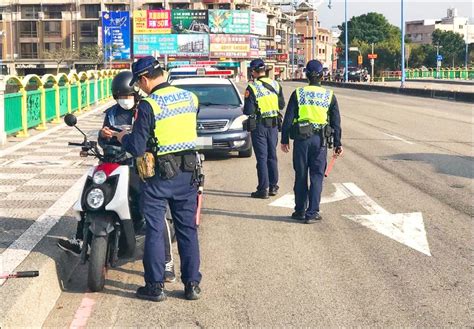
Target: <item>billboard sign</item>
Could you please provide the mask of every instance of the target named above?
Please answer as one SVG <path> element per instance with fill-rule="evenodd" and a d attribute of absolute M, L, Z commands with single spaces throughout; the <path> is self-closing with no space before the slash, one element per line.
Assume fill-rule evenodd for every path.
<path fill-rule="evenodd" d="M 183 34 L 190 33 L 194 34 L 198 33 L 209 34 L 208 14 L 208 10 L 172 10 L 172 33 L 177 34 Z"/>
<path fill-rule="evenodd" d="M 253 34 L 265 36 L 267 35 L 267 21 L 268 23 L 267 15 L 264 13 L 251 12 L 250 21 L 250 33 Z"/>
<path fill-rule="evenodd" d="M 128 60 L 131 58 L 130 39 L 130 17 L 129 12 L 122 12 L 102 12 L 102 45 L 104 49 L 104 58 L 106 61 L 115 60 Z"/>
<path fill-rule="evenodd" d="M 146 56 L 155 54 L 159 56 L 167 55 L 179 57 L 209 57 L 209 36 L 206 34 L 201 34 L 191 35 L 179 34 L 158 35 L 149 34 L 145 35 L 134 35 L 134 54 L 137 56 Z"/>
<path fill-rule="evenodd" d="M 209 24 L 210 32 L 216 34 L 250 34 L 250 11 L 240 10 L 209 10 Z"/>
<path fill-rule="evenodd" d="M 137 10 L 133 12 L 133 29 L 134 35 L 141 34 L 167 34 L 171 33 L 171 14 L 170 10 Z"/>
<path fill-rule="evenodd" d="M 250 43 L 250 35 L 240 35 L 210 34 L 210 51 L 211 57 L 228 58 L 246 58 L 250 57 L 251 50 Z"/>

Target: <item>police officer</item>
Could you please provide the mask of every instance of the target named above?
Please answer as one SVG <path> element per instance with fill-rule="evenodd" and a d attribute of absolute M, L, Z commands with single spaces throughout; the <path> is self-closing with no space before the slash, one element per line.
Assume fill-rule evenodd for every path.
<path fill-rule="evenodd" d="M 266 67 L 264 61 L 260 59 L 251 60 L 250 68 L 253 79 L 249 84 L 245 92 L 244 114 L 249 115 L 249 120 L 256 120 L 256 127 L 251 128 L 251 138 L 257 161 L 257 168 L 258 184 L 256 192 L 251 193 L 252 198 L 268 199 L 269 195 L 274 196 L 278 194 L 278 165 L 276 149 L 278 142 L 278 121 L 279 111 L 283 109 L 285 105 L 282 89 L 278 82 L 265 77 L 266 71 Z"/>
<path fill-rule="evenodd" d="M 128 71 L 122 71 L 116 75 L 112 81 L 111 87 L 112 95 L 116 103 L 105 111 L 105 116 L 102 128 L 99 132 L 98 141 L 100 146 L 103 148 L 111 145 L 120 147 L 121 145 L 115 136 L 113 136 L 114 131 L 110 128 L 123 128 L 123 126 L 132 126 L 136 115 L 136 107 L 139 101 L 139 95 L 133 86 L 130 86 L 133 76 L 132 72 Z M 80 255 L 82 249 L 83 237 L 84 219 L 78 222 L 75 237 L 68 239 L 59 239 L 57 244 L 62 249 L 76 256 Z M 167 228 L 164 233 L 164 243 L 166 251 L 166 265 L 165 278 L 167 282 L 173 282 L 176 280 L 175 276 L 173 259 L 172 254 L 172 246 L 169 231 L 168 221 Z M 139 199 L 140 187 L 140 181 L 135 168 L 130 169 L 130 191 L 136 195 L 135 199 Z"/>
<path fill-rule="evenodd" d="M 154 176 L 145 180 L 142 196 L 143 210 L 146 223 L 146 232 L 143 264 L 144 266 L 145 286 L 137 289 L 137 298 L 155 301 L 162 301 L 166 298 L 164 291 L 165 253 L 163 244 L 164 218 L 168 201 L 173 217 L 181 262 L 181 279 L 185 286 L 185 297 L 189 300 L 199 299 L 201 291 L 199 285 L 201 280 L 199 247 L 197 229 L 195 219 L 197 208 L 197 187 L 193 180 L 194 169 L 188 160 L 196 157 L 192 151 L 196 145 L 197 134 L 196 130 L 198 98 L 192 93 L 169 85 L 165 79 L 164 72 L 159 63 L 152 55 L 139 60 L 132 65 L 133 78 L 132 83 L 136 83 L 149 96 L 138 104 L 138 115 L 131 133 L 124 132 L 118 133 L 117 137 L 126 151 L 137 157 L 143 156 L 147 149 L 147 143 L 155 154 L 156 163 Z"/>
<path fill-rule="evenodd" d="M 326 166 L 327 151 L 326 140 L 322 133 L 326 131 L 328 125 L 332 128 L 334 143 L 334 155 L 339 156 L 343 154 L 343 148 L 341 142 L 340 114 L 336 98 L 332 91 L 321 87 L 321 80 L 323 76 L 323 64 L 316 60 L 312 60 L 307 63 L 306 70 L 306 75 L 309 81 L 309 86 L 297 88 L 292 94 L 285 115 L 282 130 L 281 150 L 287 154 L 290 150 L 289 139 L 291 133 L 294 139 L 293 150 L 293 164 L 295 172 L 295 182 L 294 186 L 295 200 L 295 211 L 291 217 L 309 224 L 314 223 L 322 219 L 319 213 L 323 179 Z M 308 171 L 310 178 L 310 185 L 308 190 Z"/>

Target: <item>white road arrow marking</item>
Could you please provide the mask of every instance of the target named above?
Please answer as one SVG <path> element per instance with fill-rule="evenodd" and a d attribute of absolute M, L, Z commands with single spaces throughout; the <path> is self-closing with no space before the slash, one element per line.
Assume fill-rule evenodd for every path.
<path fill-rule="evenodd" d="M 353 183 L 344 183 L 343 185 L 348 191 L 371 215 L 345 215 L 343 216 L 356 222 L 388 237 L 398 242 L 406 245 L 426 255 L 431 256 L 429 245 L 427 239 L 422 215 L 420 212 L 391 214 L 375 202 Z"/>
<path fill-rule="evenodd" d="M 343 184 L 338 183 L 334 183 L 336 190 L 333 194 L 328 197 L 321 197 L 321 204 L 335 202 L 343 200 L 353 196 L 344 188 Z M 287 208 L 293 209 L 295 206 L 295 197 L 293 193 L 289 193 L 269 204 L 271 206 Z"/>
<path fill-rule="evenodd" d="M 422 215 L 420 212 L 410 213 L 402 213 L 392 214 L 379 205 L 361 190 L 358 186 L 353 183 L 334 183 L 336 190 L 330 197 L 322 197 L 321 203 L 328 203 L 340 201 L 353 196 L 369 213 L 369 215 L 342 215 L 353 221 L 371 229 L 409 247 L 429 256 L 431 255 L 425 229 Z M 272 206 L 294 209 L 295 201 L 294 194 L 289 193 L 269 204 Z"/>

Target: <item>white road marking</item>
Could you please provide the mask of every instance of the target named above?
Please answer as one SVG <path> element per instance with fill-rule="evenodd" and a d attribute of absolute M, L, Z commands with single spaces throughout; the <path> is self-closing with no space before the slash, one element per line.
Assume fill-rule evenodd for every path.
<path fill-rule="evenodd" d="M 10 193 L 15 191 L 18 187 L 17 185 L 0 185 L 0 193 Z"/>
<path fill-rule="evenodd" d="M 42 157 L 36 157 L 29 160 L 18 160 L 11 163 L 7 166 L 10 167 L 14 168 L 16 167 L 20 168 L 29 167 L 36 167 L 40 168 L 49 167 L 65 167 L 69 168 L 72 165 L 73 161 L 63 160 L 51 160 L 51 157 L 47 159 Z M 59 157 L 55 157 L 56 159 Z"/>
<path fill-rule="evenodd" d="M 386 133 L 382 133 L 385 135 L 393 138 L 400 141 L 404 142 L 408 144 L 412 145 L 415 143 L 406 140 L 402 138 L 395 135 L 388 134 Z"/>
<path fill-rule="evenodd" d="M 66 126 L 63 122 L 57 126 L 40 133 L 36 135 L 32 136 L 25 140 L 3 150 L 0 150 L 0 157 L 10 154 L 22 148 L 27 145 L 31 144 L 57 131 Z M 92 114 L 102 110 L 107 107 L 110 107 L 112 101 L 110 101 L 92 110 L 80 115 L 80 118 L 84 118 Z"/>
<path fill-rule="evenodd" d="M 85 173 L 87 173 L 90 168 L 88 167 L 86 168 L 68 168 L 67 171 L 61 171 L 60 169 L 56 168 L 49 168 L 42 171 L 41 170 L 41 174 L 46 174 L 63 175 L 67 176 L 74 175 L 82 175 Z M 76 162 L 75 164 L 74 162 L 73 166 L 77 166 Z M 80 161 L 81 163 L 84 161 Z"/>
<path fill-rule="evenodd" d="M 55 203 L 40 216 L 36 220 L 31 226 L 0 255 L 0 273 L 10 273 L 15 271 L 16 267 L 22 263 L 34 248 L 68 210 L 77 199 L 86 177 L 84 174 L 80 179 L 75 182 L 73 186 L 66 191 Z M 0 285 L 4 284 L 5 280 L 0 280 Z"/>
<path fill-rule="evenodd" d="M 371 215 L 342 215 L 345 217 L 386 236 L 396 241 L 414 249 L 426 255 L 431 256 L 430 248 L 428 243 L 422 215 L 420 212 L 410 213 L 402 213 L 392 214 L 380 206 L 353 183 L 343 183 L 344 186 L 354 197 Z"/>
<path fill-rule="evenodd" d="M 32 201 L 54 201 L 58 199 L 64 193 L 60 192 L 26 192 L 16 192 L 12 193 L 9 193 L 5 200 L 11 200 Z"/>
<path fill-rule="evenodd" d="M 321 204 L 331 203 L 334 202 L 341 201 L 350 197 L 351 195 L 343 186 L 342 184 L 338 183 L 334 183 L 336 190 L 333 194 L 327 197 L 323 196 L 321 199 Z M 276 200 L 269 204 L 270 206 L 288 208 L 293 209 L 295 206 L 295 197 L 293 193 L 289 193 Z"/>

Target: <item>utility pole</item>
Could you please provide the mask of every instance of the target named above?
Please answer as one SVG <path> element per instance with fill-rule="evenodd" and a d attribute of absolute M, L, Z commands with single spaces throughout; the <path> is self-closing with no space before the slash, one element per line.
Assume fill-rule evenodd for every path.
<path fill-rule="evenodd" d="M 371 54 L 372 52 L 371 65 L 371 79 L 373 83 L 374 81 L 374 65 L 375 59 L 373 58 L 374 52 L 374 43 L 371 44 L 372 48 L 372 50 Z"/>
<path fill-rule="evenodd" d="M 438 60 L 439 56 L 439 48 L 441 48 L 443 47 L 439 45 L 439 42 L 436 46 L 437 52 L 437 65 L 436 78 L 440 79 L 439 78 L 439 73 L 441 66 L 441 62 L 442 61 Z"/>
<path fill-rule="evenodd" d="M 348 80 L 348 54 L 349 50 L 348 37 L 348 31 L 347 12 L 347 0 L 345 0 L 345 81 L 347 84 Z"/>
<path fill-rule="evenodd" d="M 312 47 L 312 55 L 313 53 L 312 59 L 317 59 L 316 45 L 317 39 L 317 35 L 315 19 L 315 8 L 313 8 L 312 15 L 312 29 L 313 31 L 312 36 L 313 40 Z"/>
<path fill-rule="evenodd" d="M 404 88 L 405 86 L 406 75 L 405 74 L 405 33 L 404 10 L 404 0 L 401 0 L 401 40 L 402 50 L 401 48 L 402 56 L 401 79 L 401 83 L 400 88 Z"/>
<path fill-rule="evenodd" d="M 293 31 L 292 36 L 292 79 L 295 78 L 295 42 L 296 22 L 296 11 L 297 5 L 296 1 L 298 0 L 293 0 L 292 4 L 294 11 L 292 21 L 292 27 Z"/>

